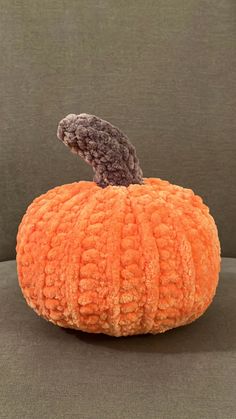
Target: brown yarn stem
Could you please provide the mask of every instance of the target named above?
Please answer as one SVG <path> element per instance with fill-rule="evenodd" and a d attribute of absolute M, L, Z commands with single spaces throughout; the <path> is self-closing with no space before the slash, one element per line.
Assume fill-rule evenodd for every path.
<path fill-rule="evenodd" d="M 117 128 L 108 122 L 90 114 L 70 114 L 59 122 L 57 133 L 58 138 L 75 153 L 82 157 L 86 162 L 92 166 L 95 173 L 94 180 L 98 185 L 103 188 L 109 185 L 123 186 L 127 186 L 131 184 L 143 184 L 143 174 L 141 170 L 134 146 L 130 142 L 128 138 Z"/>

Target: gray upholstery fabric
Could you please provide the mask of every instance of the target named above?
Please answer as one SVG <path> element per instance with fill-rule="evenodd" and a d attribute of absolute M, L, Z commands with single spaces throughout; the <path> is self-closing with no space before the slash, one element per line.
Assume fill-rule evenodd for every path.
<path fill-rule="evenodd" d="M 14 261 L 0 263 L 0 328 L 1 332 L 0 349 L 0 418 L 35 418 L 40 419 L 47 418 L 116 419 L 120 418 L 175 419 L 234 419 L 236 415 L 235 389 L 236 385 L 236 306 L 235 302 L 236 288 L 236 259 L 224 259 L 217 294 L 211 306 L 202 317 L 190 325 L 155 336 L 149 335 L 132 337 L 114 338 L 103 335 L 95 335 L 63 329 L 53 325 L 40 318 L 27 306 L 18 286 Z"/>
<path fill-rule="evenodd" d="M 194 190 L 210 207 L 219 229 L 223 255 L 236 257 L 236 176 L 235 59 L 236 15 L 235 0 L 208 1 L 180 0 L 135 0 L 128 1 L 56 0 L 12 1 L 2 0 L 0 18 L 0 88 L 1 94 L 0 167 L 0 260 L 14 259 L 17 227 L 27 207 L 33 198 L 57 185 L 83 179 L 92 179 L 93 173 L 87 165 L 69 152 L 56 138 L 57 123 L 68 113 L 91 113 L 109 121 L 127 134 L 135 146 L 145 177 L 159 177 Z M 0 262 L 0 418 L 50 419 L 59 418 L 102 419 L 125 418 L 170 419 L 236 419 L 235 389 L 236 385 L 236 259 L 223 259 L 221 279 L 215 300 L 204 316 L 192 324 L 157 336 L 150 335 L 124 338 L 114 338 L 61 329 L 41 319 L 26 305 L 18 285 L 14 261 Z"/>
<path fill-rule="evenodd" d="M 160 177 L 192 189 L 204 198 L 216 220 L 219 229 L 223 255 L 236 257 L 236 176 L 235 59 L 236 13 L 235 0 L 207 1 L 181 0 L 134 1 L 82 0 L 54 0 L 14 1 L 2 0 L 0 19 L 0 48 L 2 60 L 0 70 L 1 110 L 0 151 L 0 260 L 14 258 L 15 237 L 18 224 L 26 208 L 33 198 L 54 186 L 82 179 L 92 179 L 92 173 L 90 168 L 76 156 L 72 156 L 56 138 L 56 130 L 59 120 L 69 113 L 85 112 L 95 114 L 120 127 L 130 138 L 136 146 L 145 177 Z"/>

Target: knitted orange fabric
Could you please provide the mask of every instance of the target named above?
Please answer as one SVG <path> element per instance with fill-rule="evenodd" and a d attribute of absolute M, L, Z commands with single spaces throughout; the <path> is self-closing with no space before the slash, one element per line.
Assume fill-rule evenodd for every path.
<path fill-rule="evenodd" d="M 139 184 L 98 186 L 95 182 L 78 182 L 57 187 L 35 199 L 26 212 L 20 225 L 17 238 L 17 263 L 19 280 L 22 291 L 28 303 L 39 315 L 60 326 L 116 336 L 163 332 L 169 329 L 190 323 L 203 314 L 211 302 L 216 292 L 220 267 L 220 245 L 216 226 L 207 206 L 192 191 L 159 179 L 143 179 Z"/>

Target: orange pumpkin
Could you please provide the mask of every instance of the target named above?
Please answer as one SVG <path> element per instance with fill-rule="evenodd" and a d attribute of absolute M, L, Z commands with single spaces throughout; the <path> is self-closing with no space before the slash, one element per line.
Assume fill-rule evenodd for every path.
<path fill-rule="evenodd" d="M 153 178 L 143 178 L 134 147 L 122 132 L 107 122 L 92 115 L 83 114 L 75 115 L 71 114 L 61 121 L 58 128 L 58 137 L 74 152 L 78 154 L 94 167 L 94 182 L 82 181 L 57 187 L 35 199 L 26 212 L 19 227 L 17 238 L 17 266 L 20 286 L 29 305 L 40 315 L 57 325 L 89 332 L 120 336 L 150 333 L 155 334 L 192 322 L 204 313 L 215 295 L 220 269 L 220 245 L 216 226 L 207 206 L 192 190 L 171 184 L 167 181 Z"/>

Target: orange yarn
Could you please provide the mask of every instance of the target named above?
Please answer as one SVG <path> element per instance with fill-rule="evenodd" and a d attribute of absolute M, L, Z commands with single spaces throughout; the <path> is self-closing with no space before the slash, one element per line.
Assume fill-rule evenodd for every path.
<path fill-rule="evenodd" d="M 127 187 L 123 186 L 108 186 L 104 189 L 91 182 L 82 181 L 57 187 L 35 199 L 28 209 L 20 225 L 17 238 L 17 263 L 20 286 L 28 303 L 39 315 L 60 326 L 116 336 L 163 332 L 169 329 L 190 323 L 203 314 L 211 302 L 216 291 L 220 266 L 220 245 L 216 226 L 207 206 L 203 203 L 201 198 L 188 189 L 173 185 L 160 179 L 144 179 L 144 184 L 131 184 Z"/>

